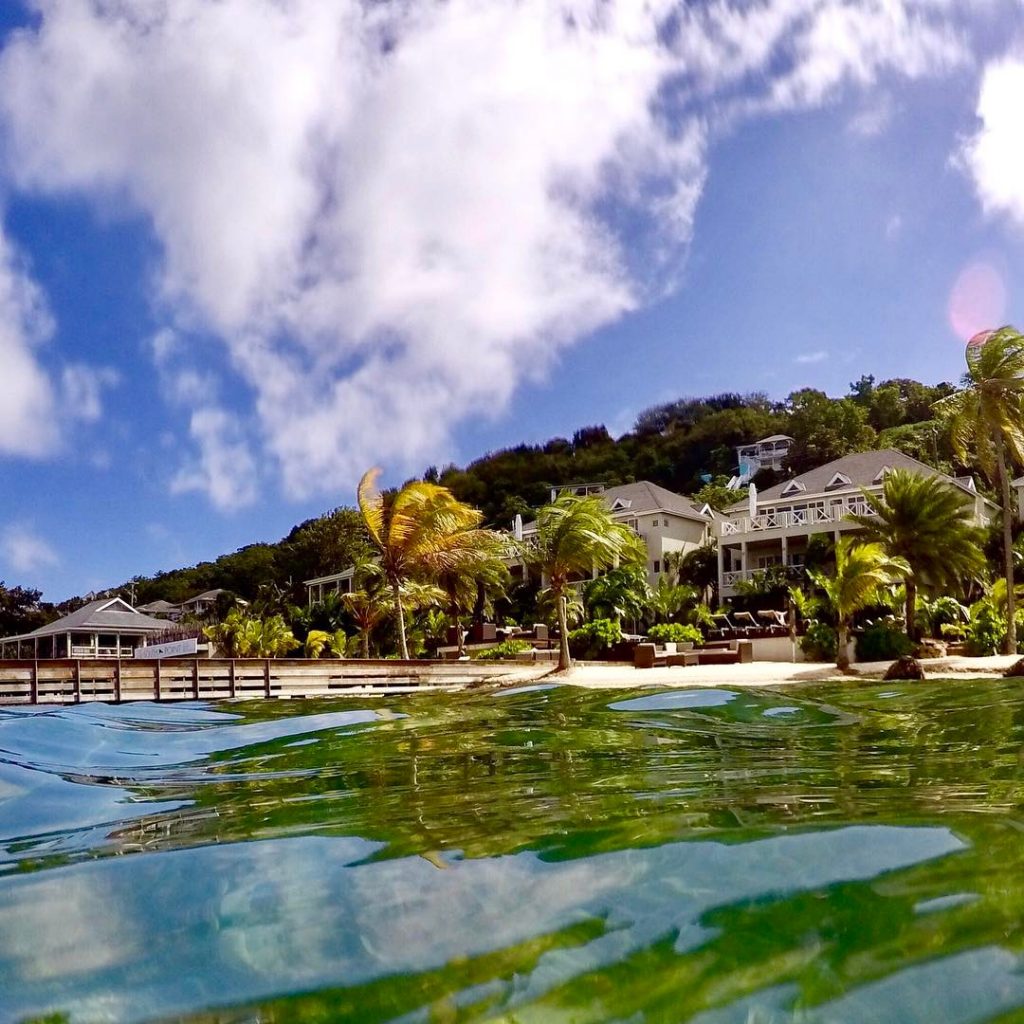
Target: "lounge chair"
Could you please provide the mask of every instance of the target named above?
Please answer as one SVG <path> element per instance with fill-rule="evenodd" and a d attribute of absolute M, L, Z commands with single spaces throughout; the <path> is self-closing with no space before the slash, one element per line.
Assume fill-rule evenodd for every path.
<path fill-rule="evenodd" d="M 716 638 L 723 639 L 729 634 L 737 632 L 737 628 L 727 613 L 721 612 L 711 615 L 716 627 L 711 632 Z"/>
<path fill-rule="evenodd" d="M 734 613 L 733 620 L 735 624 L 735 629 L 745 635 L 749 635 L 752 630 L 756 631 L 759 628 L 756 620 L 750 612 L 741 611 Z"/>

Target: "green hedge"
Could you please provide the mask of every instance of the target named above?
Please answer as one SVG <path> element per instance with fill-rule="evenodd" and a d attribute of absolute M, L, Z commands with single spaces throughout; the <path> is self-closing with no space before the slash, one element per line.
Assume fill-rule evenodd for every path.
<path fill-rule="evenodd" d="M 648 638 L 655 643 L 688 643 L 701 644 L 704 640 L 701 632 L 696 626 L 678 623 L 668 623 L 651 626 L 647 633 Z"/>
<path fill-rule="evenodd" d="M 474 655 L 474 660 L 485 660 L 483 661 L 512 659 L 532 649 L 531 643 L 517 639 L 508 639 Z"/>
<path fill-rule="evenodd" d="M 867 662 L 893 660 L 912 653 L 913 645 L 904 632 L 889 626 L 880 624 L 870 626 L 857 637 L 855 647 L 857 661 Z"/>
<path fill-rule="evenodd" d="M 605 657 L 609 649 L 623 639 L 620 623 L 607 619 L 596 619 L 571 632 L 568 636 L 570 650 L 573 657 L 585 660 L 597 660 Z"/>

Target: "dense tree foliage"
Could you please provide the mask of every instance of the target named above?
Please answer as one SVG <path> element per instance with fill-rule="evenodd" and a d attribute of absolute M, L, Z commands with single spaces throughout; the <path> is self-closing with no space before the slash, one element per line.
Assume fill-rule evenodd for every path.
<path fill-rule="evenodd" d="M 850 394 L 836 399 L 812 388 L 797 390 L 781 403 L 759 393 L 745 395 L 729 393 L 702 398 L 685 398 L 642 411 L 631 431 L 614 440 L 603 426 L 592 426 L 576 431 L 572 439 L 555 438 L 542 445 L 523 445 L 489 454 L 462 468 L 429 469 L 424 479 L 441 482 L 462 500 L 481 508 L 491 525 L 506 526 L 518 512 L 526 517 L 550 498 L 552 488 L 570 483 L 597 482 L 613 485 L 646 479 L 680 493 L 717 499 L 711 503 L 722 507 L 726 498 L 717 485 L 732 476 L 737 466 L 736 447 L 779 432 L 794 437 L 795 443 L 783 474 L 765 470 L 754 480 L 760 488 L 842 455 L 883 445 L 892 447 L 944 469 L 956 468 L 948 427 L 935 419 L 932 404 L 955 391 L 951 384 L 927 385 L 903 378 L 876 383 L 869 375 L 850 385 Z"/>
<path fill-rule="evenodd" d="M 552 496 L 552 489 L 568 483 L 599 482 L 610 486 L 645 479 L 722 508 L 729 499 L 721 484 L 736 471 L 736 447 L 779 432 L 796 439 L 789 463 L 781 473 L 763 469 L 754 480 L 760 489 L 773 485 L 778 479 L 849 452 L 880 446 L 892 447 L 948 471 L 967 469 L 956 459 L 948 425 L 936 419 L 932 404 L 956 391 L 949 383 L 932 386 L 905 379 L 881 381 L 866 375 L 850 385 L 849 394 L 835 399 L 813 389 L 798 390 L 781 402 L 762 394 L 727 393 L 700 398 L 687 397 L 652 407 L 640 413 L 632 430 L 615 440 L 602 424 L 581 427 L 569 438 L 554 438 L 541 445 L 520 445 L 486 455 L 464 467 L 428 468 L 422 479 L 447 487 L 459 500 L 481 509 L 488 525 L 507 527 L 518 512 L 528 521 Z M 209 589 L 225 588 L 251 601 L 272 588 L 292 602 L 305 603 L 303 580 L 336 572 L 368 556 L 371 546 L 358 511 L 342 507 L 299 524 L 279 542 L 252 544 L 208 562 L 136 579 L 95 597 L 119 593 L 140 603 L 161 599 L 177 602 Z M 82 603 L 80 598 L 57 608 L 61 614 Z"/>

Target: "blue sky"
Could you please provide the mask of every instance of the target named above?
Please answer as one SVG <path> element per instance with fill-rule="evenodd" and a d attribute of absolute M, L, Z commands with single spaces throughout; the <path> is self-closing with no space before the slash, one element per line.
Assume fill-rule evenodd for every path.
<path fill-rule="evenodd" d="M 390 481 L 524 440 L 539 441 L 599 421 L 622 433 L 644 407 L 687 394 L 760 390 L 779 397 L 808 384 L 839 394 L 860 374 L 955 380 L 963 364 L 963 333 L 991 321 L 1024 323 L 1024 7 L 1015 0 L 807 0 L 635 5 L 457 0 L 367 11 L 348 0 L 199 0 L 112 2 L 11 0 L 0 9 L 0 420 L 0 578 L 61 598 L 283 535 L 295 522 L 350 500 L 360 469 L 378 462 Z"/>

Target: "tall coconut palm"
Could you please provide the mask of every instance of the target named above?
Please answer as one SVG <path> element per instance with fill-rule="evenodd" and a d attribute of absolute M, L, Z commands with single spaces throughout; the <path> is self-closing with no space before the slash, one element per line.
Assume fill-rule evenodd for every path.
<path fill-rule="evenodd" d="M 452 549 L 452 562 L 436 575 L 436 585 L 444 595 L 444 603 L 451 623 L 456 629 L 459 655 L 465 654 L 464 637 L 460 619 L 463 614 L 479 606 L 482 610 L 490 605 L 496 597 L 504 593 L 511 579 L 505 560 L 508 553 L 503 538 L 489 530 L 470 529 L 460 533 L 461 544 Z"/>
<path fill-rule="evenodd" d="M 402 594 L 403 584 L 418 578 L 434 578 L 460 565 L 465 557 L 468 533 L 478 529 L 483 518 L 481 512 L 457 500 L 448 489 L 434 484 L 417 481 L 408 483 L 396 492 L 381 494 L 376 487 L 380 469 L 371 469 L 361 479 L 357 493 L 359 508 L 373 544 L 377 548 L 380 567 L 390 589 L 397 622 L 401 658 L 409 658 Z"/>
<path fill-rule="evenodd" d="M 835 546 L 835 571 L 833 576 L 810 569 L 807 574 L 824 593 L 835 614 L 837 623 L 837 666 L 844 671 L 849 668 L 848 644 L 851 619 L 856 612 L 877 602 L 880 591 L 897 584 L 910 573 L 910 566 L 903 557 L 890 557 L 880 543 L 864 543 L 850 537 L 843 537 Z"/>
<path fill-rule="evenodd" d="M 566 594 L 574 581 L 595 571 L 646 559 L 646 551 L 640 539 L 629 528 L 615 520 L 609 508 L 599 496 L 580 496 L 563 493 L 539 511 L 536 523 L 536 532 L 523 543 L 522 556 L 526 564 L 537 569 L 547 578 L 549 594 L 556 600 L 560 635 L 560 653 L 558 670 L 566 670 L 571 666 L 566 609 Z"/>
<path fill-rule="evenodd" d="M 936 411 L 951 422 L 951 441 L 958 458 L 963 462 L 974 461 L 1000 490 L 1003 512 L 1004 572 L 1007 588 L 1007 630 L 1005 642 L 1005 653 L 1016 652 L 1015 602 L 1014 597 L 1012 531 L 1013 511 L 1010 496 L 1009 459 L 1024 465 L 1024 336 L 1010 325 L 996 330 L 979 334 L 968 343 L 966 357 L 968 366 L 963 389 L 935 404 Z"/>
<path fill-rule="evenodd" d="M 897 469 L 886 475 L 881 495 L 864 492 L 866 501 L 874 514 L 850 516 L 861 528 L 864 541 L 881 543 L 888 555 L 905 559 L 911 570 L 905 581 L 905 614 L 908 637 L 918 639 L 916 619 L 918 592 L 923 591 L 933 594 L 967 579 L 977 579 L 985 573 L 985 563 L 980 532 L 973 524 L 972 502 L 959 490 L 938 477 Z"/>

